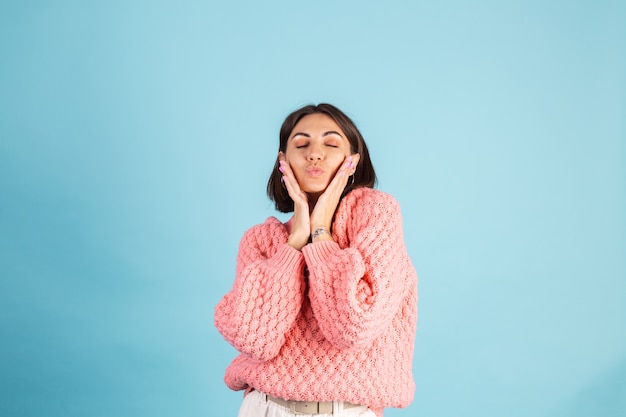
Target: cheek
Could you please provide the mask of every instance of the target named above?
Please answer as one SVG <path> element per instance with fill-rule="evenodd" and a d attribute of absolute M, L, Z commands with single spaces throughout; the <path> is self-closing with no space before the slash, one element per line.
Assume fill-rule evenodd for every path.
<path fill-rule="evenodd" d="M 297 165 L 296 161 L 293 158 L 285 157 L 285 160 L 290 168 L 293 170 L 296 169 Z"/>
<path fill-rule="evenodd" d="M 332 165 L 333 165 L 335 170 L 337 170 L 341 167 L 345 160 L 349 155 L 349 154 L 343 155 L 345 154 L 337 154 L 334 159 L 333 157 Z"/>
<path fill-rule="evenodd" d="M 288 154 L 285 154 L 284 157 L 284 159 L 288 166 L 293 170 L 294 166 L 292 159 L 293 158 L 290 158 Z"/>
<path fill-rule="evenodd" d="M 300 175 L 302 170 L 305 169 L 304 167 L 295 160 L 293 159 L 290 160 L 286 158 L 286 161 L 295 177 L 299 180 L 301 175 Z"/>

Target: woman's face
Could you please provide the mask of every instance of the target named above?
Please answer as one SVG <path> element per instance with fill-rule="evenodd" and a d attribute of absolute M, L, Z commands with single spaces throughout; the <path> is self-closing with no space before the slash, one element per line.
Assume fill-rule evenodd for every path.
<path fill-rule="evenodd" d="M 323 193 L 346 157 L 350 155 L 350 143 L 341 129 L 328 115 L 316 113 L 304 117 L 295 125 L 288 139 L 285 154 L 285 160 L 289 163 L 302 191 L 311 197 L 316 198 Z"/>

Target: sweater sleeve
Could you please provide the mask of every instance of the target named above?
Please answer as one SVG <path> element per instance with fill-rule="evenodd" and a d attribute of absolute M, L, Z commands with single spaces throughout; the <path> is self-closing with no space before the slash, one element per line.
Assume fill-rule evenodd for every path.
<path fill-rule="evenodd" d="M 239 351 L 259 360 L 268 360 L 276 356 L 285 341 L 286 334 L 294 324 L 301 307 L 304 295 L 304 284 L 303 279 L 304 259 L 301 253 L 285 243 L 287 236 L 285 231 L 279 229 L 280 224 L 270 224 L 266 222 L 247 231 L 241 241 L 237 260 L 236 277 L 232 290 L 224 296 L 215 309 L 215 325 L 225 339 Z M 281 234 L 285 234 L 283 239 L 276 236 Z"/>
<path fill-rule="evenodd" d="M 403 238 L 400 209 L 398 203 L 389 195 L 381 193 L 372 195 L 364 195 L 349 208 L 348 231 L 350 238 L 349 246 L 342 248 L 334 241 L 322 241 L 306 245 L 302 251 L 310 272 L 309 281 L 310 288 L 309 295 L 316 318 L 325 337 L 338 348 L 361 348 L 369 344 L 389 327 L 393 318 L 397 313 L 409 287 L 412 265 L 408 259 Z"/>

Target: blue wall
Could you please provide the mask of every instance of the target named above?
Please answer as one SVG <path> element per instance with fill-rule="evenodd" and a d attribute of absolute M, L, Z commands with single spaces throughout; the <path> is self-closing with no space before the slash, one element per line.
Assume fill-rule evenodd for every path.
<path fill-rule="evenodd" d="M 388 410 L 388 416 L 626 416 L 626 3 L 622 1 L 477 1 L 472 2 L 270 1 L 259 2 L 21 1 L 0 4 L 0 416 L 235 416 L 242 396 L 223 385 L 223 371 L 235 354 L 213 327 L 213 307 L 232 284 L 238 240 L 247 228 L 275 214 L 263 191 L 277 150 L 277 131 L 286 114 L 303 104 L 326 101 L 340 106 L 355 119 L 369 144 L 380 179 L 379 188 L 395 195 L 402 205 L 407 246 L 420 276 L 420 317 L 414 366 L 417 388 L 415 401 L 407 410 Z"/>

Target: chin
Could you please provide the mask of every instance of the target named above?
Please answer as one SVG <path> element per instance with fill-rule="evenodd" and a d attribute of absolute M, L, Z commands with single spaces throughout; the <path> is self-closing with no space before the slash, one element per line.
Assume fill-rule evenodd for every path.
<path fill-rule="evenodd" d="M 303 192 L 306 194 L 310 196 L 318 196 L 322 194 L 325 190 L 308 190 Z"/>
<path fill-rule="evenodd" d="M 305 184 L 301 184 L 300 186 L 301 190 L 307 193 L 321 193 L 325 191 L 328 186 L 328 183 L 325 183 L 321 181 L 309 182 L 308 180 Z"/>
<path fill-rule="evenodd" d="M 318 194 L 322 193 L 326 190 L 327 186 L 327 185 L 322 187 L 320 186 L 306 187 L 306 189 L 302 188 L 302 191 L 306 192 L 304 193 L 309 193 Z"/>

